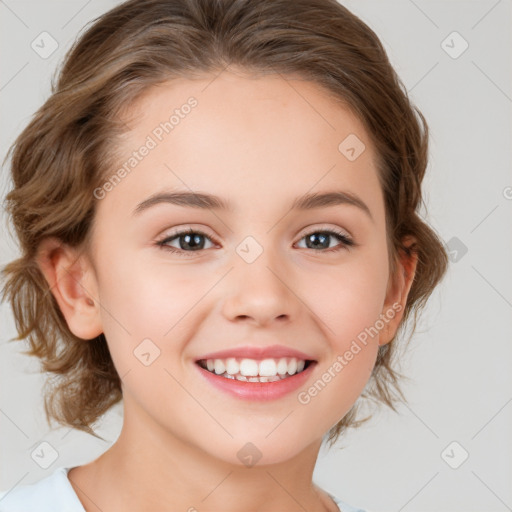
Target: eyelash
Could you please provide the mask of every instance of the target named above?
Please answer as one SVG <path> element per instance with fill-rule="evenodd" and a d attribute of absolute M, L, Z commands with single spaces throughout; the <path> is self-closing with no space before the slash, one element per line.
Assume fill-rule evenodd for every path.
<path fill-rule="evenodd" d="M 191 229 L 180 231 L 155 243 L 162 249 L 170 252 L 182 257 L 190 257 L 195 253 L 203 251 L 207 249 L 202 249 L 195 251 L 187 251 L 166 245 L 170 242 L 184 235 L 190 234 L 191 235 L 197 234 L 205 237 L 216 244 L 214 239 L 200 230 Z M 334 248 L 316 251 L 315 249 L 311 249 L 312 251 L 321 252 L 335 253 L 341 250 L 346 250 L 357 245 L 352 239 L 342 232 L 332 229 L 323 230 L 319 229 L 306 234 L 299 240 L 311 235 L 320 233 L 328 235 L 333 235 L 342 243 Z"/>

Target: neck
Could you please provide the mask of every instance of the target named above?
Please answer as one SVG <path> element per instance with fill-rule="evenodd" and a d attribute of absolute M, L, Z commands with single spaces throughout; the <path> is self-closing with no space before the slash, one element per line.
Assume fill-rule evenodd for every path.
<path fill-rule="evenodd" d="M 199 512 L 203 510 L 229 512 L 248 510 L 255 512 L 284 512 L 302 510 L 313 512 L 338 511 L 331 499 L 311 481 L 321 443 L 321 439 L 309 446 L 290 460 L 273 464 L 248 466 L 231 464 L 214 457 L 178 438 L 159 426 L 149 429 L 140 414 L 127 415 L 125 403 L 125 418 L 120 436 L 110 449 L 93 462 L 70 471 L 69 478 L 86 511 L 109 510 L 181 510 L 189 512 Z"/>

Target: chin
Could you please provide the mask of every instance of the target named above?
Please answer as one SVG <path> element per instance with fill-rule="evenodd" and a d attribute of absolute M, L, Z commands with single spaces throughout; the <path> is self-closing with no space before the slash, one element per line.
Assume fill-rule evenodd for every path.
<path fill-rule="evenodd" d="M 284 431 L 279 435 L 272 433 L 266 440 L 264 435 L 254 436 L 237 436 L 224 443 L 215 443 L 216 448 L 215 452 L 211 453 L 211 447 L 205 447 L 214 457 L 232 465 L 249 468 L 257 466 L 258 467 L 283 463 L 295 458 L 308 448 L 308 443 L 304 443 L 304 437 L 300 440 Z M 319 445 L 321 442 L 321 438 L 319 438 Z"/>

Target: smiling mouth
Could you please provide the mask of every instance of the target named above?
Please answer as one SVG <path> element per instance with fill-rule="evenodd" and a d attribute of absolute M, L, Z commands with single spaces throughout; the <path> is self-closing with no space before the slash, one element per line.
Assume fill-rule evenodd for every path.
<path fill-rule="evenodd" d="M 257 382 L 261 383 L 270 382 L 275 382 L 286 379 L 301 373 L 316 361 L 300 359 L 292 357 L 283 357 L 281 358 L 268 358 L 260 360 L 247 358 L 205 359 L 198 360 L 196 363 L 202 368 L 214 374 L 224 378 L 246 382 Z"/>

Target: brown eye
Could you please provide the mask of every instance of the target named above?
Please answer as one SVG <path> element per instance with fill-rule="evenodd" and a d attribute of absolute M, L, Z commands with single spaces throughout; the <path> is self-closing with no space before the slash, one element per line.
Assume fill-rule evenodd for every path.
<path fill-rule="evenodd" d="M 354 246 L 355 244 L 352 239 L 343 233 L 332 230 L 319 230 L 305 235 L 302 239 L 306 240 L 306 248 L 316 250 L 329 249 L 328 253 L 334 251 L 344 248 Z M 331 246 L 331 242 L 334 237 L 336 239 L 342 243 L 334 247 Z"/>
<path fill-rule="evenodd" d="M 197 252 L 205 249 L 205 239 L 211 241 L 210 237 L 201 231 L 190 229 L 189 230 L 181 231 L 165 238 L 157 243 L 157 245 L 166 250 L 182 255 L 188 252 Z M 172 246 L 169 244 L 172 242 L 178 242 L 178 247 Z"/>

